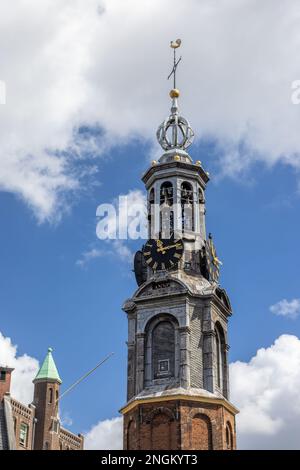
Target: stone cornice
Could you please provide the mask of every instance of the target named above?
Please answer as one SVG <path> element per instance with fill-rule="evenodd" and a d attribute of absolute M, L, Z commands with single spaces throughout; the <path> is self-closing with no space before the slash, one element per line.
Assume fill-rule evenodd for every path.
<path fill-rule="evenodd" d="M 198 402 L 208 404 L 212 404 L 222 406 L 230 412 L 235 415 L 239 413 L 238 409 L 228 401 L 223 398 L 202 396 L 192 395 L 187 395 L 183 394 L 171 395 L 167 395 L 150 397 L 140 398 L 136 398 L 131 401 L 119 410 L 123 415 L 127 413 L 137 407 L 138 405 L 152 403 L 159 403 L 169 401 L 181 401 Z"/>

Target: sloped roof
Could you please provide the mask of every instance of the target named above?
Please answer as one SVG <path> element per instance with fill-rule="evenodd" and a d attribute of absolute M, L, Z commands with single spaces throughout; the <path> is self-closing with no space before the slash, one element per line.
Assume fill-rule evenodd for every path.
<path fill-rule="evenodd" d="M 57 382 L 62 383 L 61 379 L 60 377 L 56 366 L 52 355 L 52 348 L 48 347 L 48 351 L 44 361 L 35 378 L 34 381 L 35 382 L 39 380 L 45 380 L 47 379 L 57 381 Z"/>

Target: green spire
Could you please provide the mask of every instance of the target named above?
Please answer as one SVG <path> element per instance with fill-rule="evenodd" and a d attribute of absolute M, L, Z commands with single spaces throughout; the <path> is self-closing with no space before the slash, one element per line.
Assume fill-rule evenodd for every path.
<path fill-rule="evenodd" d="M 52 348 L 48 347 L 48 351 L 44 361 L 35 378 L 34 381 L 35 382 L 39 380 L 47 380 L 45 379 L 55 380 L 60 383 L 62 383 L 52 355 Z"/>

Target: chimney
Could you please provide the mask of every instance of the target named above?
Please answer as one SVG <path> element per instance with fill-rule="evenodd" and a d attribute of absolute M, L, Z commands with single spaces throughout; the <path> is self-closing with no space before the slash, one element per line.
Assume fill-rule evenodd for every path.
<path fill-rule="evenodd" d="M 0 402 L 2 401 L 5 394 L 10 393 L 11 374 L 14 369 L 8 367 L 0 366 Z"/>

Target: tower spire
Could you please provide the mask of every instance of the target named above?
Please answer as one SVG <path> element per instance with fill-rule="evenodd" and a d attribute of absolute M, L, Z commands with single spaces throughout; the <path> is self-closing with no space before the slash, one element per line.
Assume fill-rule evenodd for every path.
<path fill-rule="evenodd" d="M 171 113 L 167 119 L 160 125 L 157 131 L 157 139 L 162 148 L 167 151 L 175 151 L 176 155 L 183 156 L 184 159 L 188 158 L 190 161 L 190 158 L 185 150 L 193 143 L 194 133 L 188 121 L 184 117 L 179 114 L 177 98 L 178 100 L 180 93 L 176 86 L 176 74 L 178 65 L 182 58 L 181 55 L 177 61 L 176 54 L 176 50 L 181 46 L 181 40 L 177 39 L 176 41 L 171 41 L 170 45 L 173 50 L 173 67 L 168 77 L 169 80 L 173 75 L 173 87 L 169 94 L 172 100 Z"/>
<path fill-rule="evenodd" d="M 58 382 L 58 383 L 62 383 L 61 379 L 58 372 L 56 365 L 53 358 L 52 353 L 53 349 L 49 346 L 47 354 L 42 365 L 39 370 L 34 380 L 34 383 L 40 380 L 54 380 Z"/>

